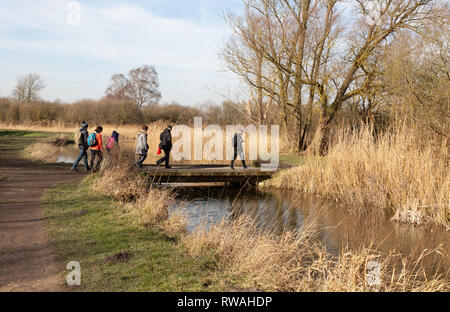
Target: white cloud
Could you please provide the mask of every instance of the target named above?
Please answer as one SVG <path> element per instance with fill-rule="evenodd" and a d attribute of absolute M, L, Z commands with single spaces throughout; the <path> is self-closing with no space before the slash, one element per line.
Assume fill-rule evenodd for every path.
<path fill-rule="evenodd" d="M 215 73 L 220 67 L 217 55 L 219 44 L 230 32 L 224 22 L 212 21 L 205 6 L 199 8 L 205 18 L 198 22 L 186 19 L 161 17 L 139 6 L 130 4 L 114 5 L 104 2 L 102 6 L 81 2 L 81 26 L 67 26 L 66 21 L 67 10 L 65 1 L 48 0 L 32 2 L 11 2 L 0 11 L 0 51 L 21 52 L 32 52 L 36 57 L 36 63 L 43 56 L 67 57 L 69 64 L 71 59 L 111 63 L 111 72 L 101 74 L 110 76 L 118 67 L 124 71 L 143 64 L 155 65 L 160 74 L 161 86 L 165 100 L 176 100 L 182 103 L 194 104 L 195 101 L 201 101 L 199 95 L 206 100 L 208 93 L 203 85 L 224 81 L 219 74 Z M 101 97 L 108 81 L 98 82 L 98 92 L 90 88 L 92 93 L 69 96 L 71 100 L 88 96 Z M 58 90 L 57 97 L 66 99 Z M 178 93 L 183 93 L 183 98 L 178 97 Z M 189 82 L 182 81 L 189 76 Z M 65 69 L 61 68 L 60 76 Z M 23 73 L 17 72 L 15 76 Z"/>

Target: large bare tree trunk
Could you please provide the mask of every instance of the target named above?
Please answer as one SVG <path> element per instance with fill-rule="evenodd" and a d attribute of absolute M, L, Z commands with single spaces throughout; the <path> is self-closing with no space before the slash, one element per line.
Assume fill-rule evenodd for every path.
<path fill-rule="evenodd" d="M 319 152 L 321 156 L 325 156 L 327 154 L 330 142 L 330 123 L 332 119 L 330 116 L 323 116 L 320 118 L 319 125 L 319 132 L 321 136 L 320 143 Z"/>

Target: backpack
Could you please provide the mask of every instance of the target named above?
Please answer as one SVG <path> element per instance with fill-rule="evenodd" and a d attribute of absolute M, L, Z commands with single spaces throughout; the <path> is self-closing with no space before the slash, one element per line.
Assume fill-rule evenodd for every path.
<path fill-rule="evenodd" d="M 91 147 L 95 147 L 97 145 L 96 134 L 94 131 L 93 133 L 89 134 L 88 141 L 87 139 L 88 143 L 88 146 Z"/>
<path fill-rule="evenodd" d="M 73 134 L 73 140 L 76 145 L 82 145 L 83 140 L 82 133 L 79 131 L 78 131 Z"/>
<path fill-rule="evenodd" d="M 107 149 L 109 149 L 109 150 L 113 148 L 116 142 L 114 138 L 112 137 L 110 137 L 107 144 Z"/>
<path fill-rule="evenodd" d="M 77 132 L 74 137 L 74 141 L 75 141 L 77 145 L 83 145 L 83 133 L 81 132 Z"/>

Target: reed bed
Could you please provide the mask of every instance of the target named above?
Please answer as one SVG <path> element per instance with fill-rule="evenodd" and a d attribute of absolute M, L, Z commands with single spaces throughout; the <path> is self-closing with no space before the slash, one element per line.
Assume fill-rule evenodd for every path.
<path fill-rule="evenodd" d="M 96 174 L 90 175 L 85 181 L 96 190 L 113 197 L 122 203 L 116 213 L 131 217 L 131 221 L 150 228 L 155 229 L 174 239 L 182 250 L 212 271 L 226 277 L 233 285 L 250 289 L 254 288 L 265 291 L 449 291 L 449 284 L 445 277 L 436 275 L 428 276 L 423 271 L 421 262 L 425 255 L 415 262 L 394 253 L 383 255 L 366 247 L 355 249 L 346 248 L 336 257 L 331 255 L 316 238 L 316 225 L 320 218 L 320 213 L 311 214 L 300 231 L 286 231 L 281 233 L 275 229 L 271 231 L 264 230 L 256 224 L 255 217 L 244 213 L 230 221 L 224 219 L 220 224 L 199 226 L 191 233 L 186 232 L 186 219 L 181 211 L 169 216 L 167 208 L 174 201 L 173 190 L 149 186 L 151 177 L 144 177 L 132 167 L 132 160 L 118 151 L 115 157 Z M 367 282 L 368 263 L 375 260 L 380 264 L 381 280 L 379 284 L 371 285 Z"/>
<path fill-rule="evenodd" d="M 300 231 L 263 231 L 256 223 L 254 217 L 244 214 L 230 221 L 224 220 L 217 225 L 200 226 L 190 233 L 186 233 L 186 219 L 181 211 L 169 217 L 167 208 L 174 200 L 172 190 L 152 187 L 149 178 L 133 168 L 134 159 L 131 152 L 121 149 L 108 154 L 99 172 L 84 179 L 95 191 L 99 191 L 121 202 L 120 208 L 114 213 L 129 216 L 132 221 L 144 226 L 159 230 L 169 237 L 176 238 L 180 248 L 212 270 L 232 281 L 234 285 L 266 291 L 440 291 L 445 292 L 450 290 L 450 285 L 446 276 L 434 274 L 430 276 L 425 273 L 423 259 L 431 253 L 439 253 L 439 250 L 426 251 L 415 261 L 395 253 L 382 254 L 366 246 L 354 249 L 345 248 L 336 256 L 331 255 L 323 244 L 316 239 L 316 215 L 307 220 Z M 327 160 L 309 160 L 305 166 L 287 171 L 268 184 L 320 193 L 315 187 L 325 187 L 323 195 L 328 195 L 334 187 L 335 198 L 356 202 L 369 203 L 375 207 L 386 208 L 386 197 L 392 207 L 404 210 L 411 206 L 404 205 L 413 199 L 440 200 L 449 199 L 441 194 L 448 185 L 448 173 L 443 170 L 448 161 L 442 154 L 443 150 L 424 147 L 420 154 L 416 143 L 408 136 L 382 136 L 376 141 L 370 138 L 363 132 L 350 139 L 344 135 L 332 149 Z M 375 260 L 380 266 L 380 283 L 368 283 L 368 265 Z M 432 182 L 435 189 L 423 184 Z M 427 218 L 438 217 L 427 212 Z M 417 175 L 415 170 L 427 170 Z M 405 181 L 412 181 L 411 185 L 403 185 Z M 415 181 L 417 177 L 426 181 Z M 395 192 L 408 192 L 401 195 Z M 346 171 L 349 176 L 342 176 Z"/>
<path fill-rule="evenodd" d="M 68 135 L 64 134 L 47 137 L 39 141 L 28 146 L 24 149 L 23 154 L 26 157 L 36 161 L 48 162 L 52 163 L 57 161 L 58 155 L 60 151 L 61 147 L 63 147 L 74 143 L 72 139 Z"/>
<path fill-rule="evenodd" d="M 191 147 L 190 159 L 177 159 L 174 150 L 171 155 L 171 163 L 177 165 L 186 165 L 190 164 L 197 165 L 201 164 L 218 165 L 229 165 L 231 160 L 227 160 L 226 149 L 231 146 L 231 140 L 227 141 L 226 135 L 223 136 L 222 145 L 222 160 L 218 159 L 212 159 L 216 151 L 209 152 L 204 149 L 206 142 L 213 138 L 213 134 L 208 134 L 204 132 L 202 150 L 202 160 L 195 160 L 194 143 L 194 134 L 193 125 L 187 125 L 190 129 L 190 135 L 177 137 L 173 136 L 173 141 Z M 138 133 L 142 125 L 107 125 L 102 125 L 104 142 L 110 137 L 113 131 L 117 131 L 120 135 L 119 142 L 122 149 L 133 155 L 135 151 L 135 147 Z M 16 130 L 22 130 L 67 133 L 73 133 L 73 136 L 78 133 L 80 125 L 75 124 L 71 125 L 55 122 L 56 123 L 36 124 L 0 124 L 0 128 Z M 149 150 L 148 157 L 143 164 L 154 164 L 162 156 L 156 154 L 159 146 L 161 132 L 167 127 L 168 123 L 164 121 L 157 121 L 146 125 L 149 127 L 148 132 L 148 138 Z M 259 152 L 259 139 L 256 143 L 250 142 L 250 138 L 246 136 L 244 146 L 246 159 L 250 160 L 250 148 L 256 148 Z M 287 146 L 285 140 L 280 140 L 280 150 L 286 150 Z M 261 163 L 260 157 L 253 159 L 253 164 L 257 165 Z M 93 132 L 98 125 L 90 124 L 89 132 Z M 270 150 L 271 139 L 270 134 L 267 143 Z M 40 145 L 35 148 L 45 149 L 43 145 Z M 222 126 L 223 133 L 226 133 L 225 126 Z M 208 124 L 203 124 L 204 131 Z M 252 160 L 247 163 L 252 165 Z M 237 163 L 240 164 L 240 158 Z"/>
<path fill-rule="evenodd" d="M 393 215 L 393 220 L 419 225 L 428 224 L 434 224 L 443 225 L 448 228 L 450 217 L 450 179 L 448 147 L 447 142 L 437 141 L 432 138 L 424 139 L 420 133 L 412 130 L 400 129 L 374 137 L 370 129 L 366 128 L 353 133 L 345 131 L 338 136 L 336 144 L 331 147 L 328 155 L 324 158 L 307 158 L 305 165 L 281 172 L 278 176 L 262 185 L 264 187 L 283 188 L 315 193 L 325 197 L 350 203 L 351 209 L 382 209 L 385 213 Z"/>
<path fill-rule="evenodd" d="M 30 145 L 25 148 L 22 154 L 27 158 L 31 159 L 35 161 L 49 162 L 51 163 L 56 162 L 58 157 L 59 147 L 53 145 L 48 143 L 42 142 L 38 142 Z"/>
<path fill-rule="evenodd" d="M 266 291 L 327 291 L 340 292 L 381 291 L 385 292 L 400 291 L 448 291 L 450 286 L 445 277 L 437 275 L 427 276 L 421 268 L 421 262 L 425 254 L 413 263 L 407 258 L 399 256 L 393 252 L 388 255 L 383 255 L 366 247 L 353 250 L 346 248 L 336 257 L 331 256 L 323 245 L 314 239 L 315 234 L 313 226 L 303 228 L 301 232 L 295 231 L 288 231 L 279 235 L 262 231 L 257 226 L 253 218 L 244 215 L 231 222 L 224 221 L 207 229 L 206 226 L 197 228 L 193 233 L 183 236 L 181 242 L 191 256 L 201 259 L 207 256 L 209 266 L 240 282 L 244 287 Z M 368 275 L 371 271 L 370 263 L 374 261 L 378 262 L 380 270 L 379 280 L 368 280 Z"/>

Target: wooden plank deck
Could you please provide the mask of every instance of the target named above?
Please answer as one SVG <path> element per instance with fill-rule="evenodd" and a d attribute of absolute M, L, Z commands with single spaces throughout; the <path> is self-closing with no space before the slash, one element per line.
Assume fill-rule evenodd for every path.
<path fill-rule="evenodd" d="M 169 169 L 165 169 L 164 166 L 158 167 L 154 165 L 144 165 L 142 172 L 154 177 L 153 181 L 156 183 L 195 183 L 220 182 L 236 184 L 244 184 L 246 183 L 255 184 L 270 178 L 278 171 L 263 171 L 259 168 L 253 167 L 248 167 L 248 169 L 242 169 L 244 168 L 236 165 L 233 171 L 229 166 L 219 165 L 176 165 Z"/>

